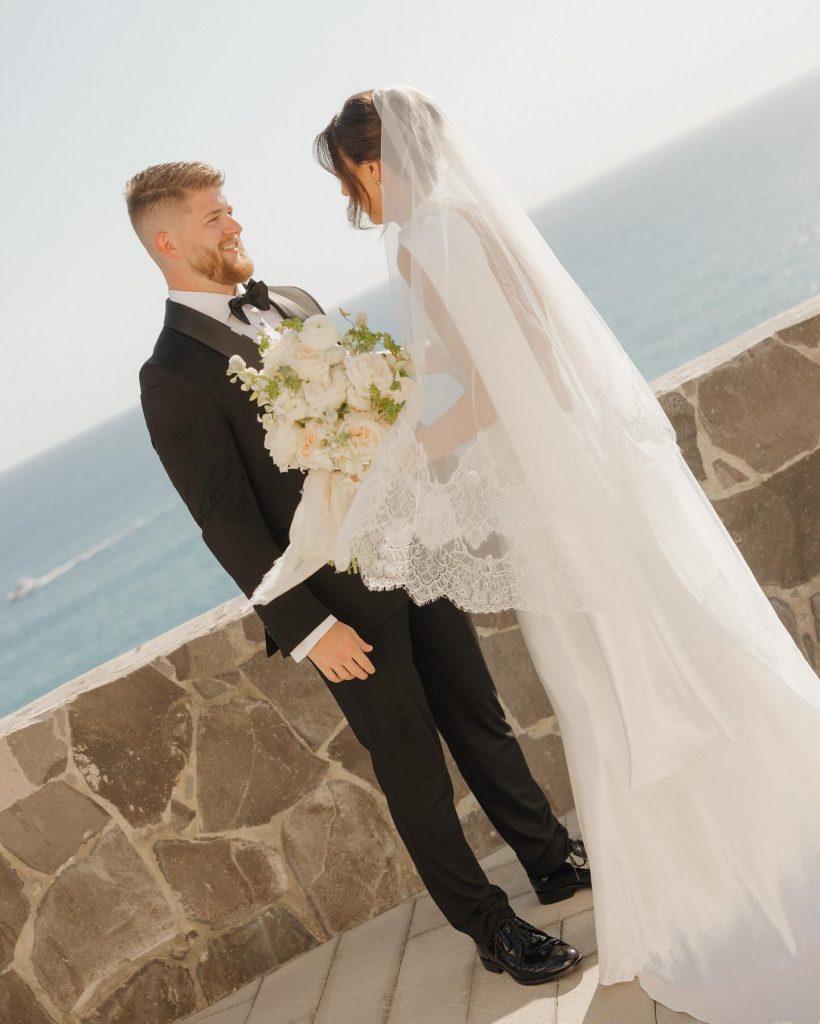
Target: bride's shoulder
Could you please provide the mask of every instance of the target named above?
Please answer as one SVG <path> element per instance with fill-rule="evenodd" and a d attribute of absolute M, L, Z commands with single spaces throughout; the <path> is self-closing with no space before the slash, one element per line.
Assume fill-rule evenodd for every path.
<path fill-rule="evenodd" d="M 476 231 L 479 221 L 479 211 L 475 204 L 465 200 L 447 197 L 427 199 L 417 207 L 411 220 L 403 226 L 400 232 L 400 240 L 406 244 L 434 233 L 440 235 L 442 231 L 459 231 L 468 226 Z"/>

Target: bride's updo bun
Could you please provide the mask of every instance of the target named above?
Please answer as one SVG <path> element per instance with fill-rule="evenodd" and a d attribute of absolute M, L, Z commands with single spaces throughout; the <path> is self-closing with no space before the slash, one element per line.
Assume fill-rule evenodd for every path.
<path fill-rule="evenodd" d="M 389 87 L 384 89 L 366 90 L 350 96 L 324 129 L 314 138 L 313 153 L 320 165 L 343 182 L 349 193 L 347 216 L 349 224 L 356 228 L 364 228 L 363 218 L 367 210 L 367 199 L 350 166 L 383 159 L 389 164 L 399 163 L 395 170 L 423 194 L 434 186 L 438 178 L 438 163 L 441 156 L 444 120 L 441 110 L 429 96 L 411 87 Z M 392 121 L 401 124 L 405 143 L 413 143 L 408 146 L 399 144 L 399 150 L 382 154 L 382 124 L 379 112 L 385 102 L 389 104 Z M 408 162 L 407 153 L 412 152 L 422 157 Z M 374 102 L 374 93 L 379 95 Z"/>
<path fill-rule="evenodd" d="M 340 112 L 333 115 L 328 125 L 314 138 L 313 149 L 314 156 L 322 167 L 339 178 L 350 192 L 347 213 L 348 223 L 355 228 L 364 228 L 363 218 L 366 212 L 366 198 L 362 188 L 348 165 L 381 159 L 381 122 L 373 101 L 373 90 L 366 90 L 350 96 L 344 103 Z"/>

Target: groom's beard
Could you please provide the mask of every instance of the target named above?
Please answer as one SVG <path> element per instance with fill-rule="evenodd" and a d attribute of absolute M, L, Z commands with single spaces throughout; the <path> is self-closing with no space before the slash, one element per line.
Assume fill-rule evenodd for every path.
<path fill-rule="evenodd" d="M 231 262 L 223 253 L 221 249 L 200 249 L 188 260 L 192 269 L 209 280 L 221 285 L 232 285 L 246 281 L 252 275 L 254 267 L 253 263 L 239 240 L 230 244 L 235 244 L 239 247 L 235 257 Z"/>

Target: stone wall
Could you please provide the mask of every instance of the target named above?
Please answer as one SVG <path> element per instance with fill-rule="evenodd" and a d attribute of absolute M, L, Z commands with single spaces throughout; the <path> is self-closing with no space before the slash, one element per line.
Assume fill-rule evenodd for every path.
<path fill-rule="evenodd" d="M 0 722 L 0 1021 L 18 1024 L 164 1024 L 183 1018 L 327 938 L 378 914 L 422 887 L 394 830 L 368 760 L 312 667 L 265 655 L 260 623 L 242 596 L 72 681 Z M 653 382 L 688 461 L 804 655 L 815 668 L 820 614 L 820 378 L 820 299 L 805 304 Z M 560 815 L 573 801 L 555 717 L 526 655 L 513 614 L 475 619 L 506 710 L 536 776 Z M 459 815 L 479 857 L 501 843 L 450 760 Z"/>

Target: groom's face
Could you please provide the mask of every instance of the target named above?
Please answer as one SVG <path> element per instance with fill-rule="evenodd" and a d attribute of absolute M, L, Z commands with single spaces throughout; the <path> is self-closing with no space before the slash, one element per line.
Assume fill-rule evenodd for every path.
<path fill-rule="evenodd" d="M 233 217 L 233 209 L 219 188 L 210 188 L 193 192 L 179 221 L 177 243 L 181 257 L 196 274 L 220 285 L 232 285 L 246 280 L 253 274 L 253 263 L 245 251 L 241 239 L 242 225 Z"/>

